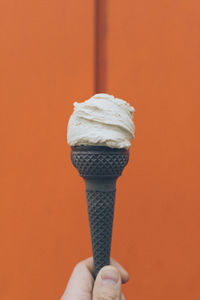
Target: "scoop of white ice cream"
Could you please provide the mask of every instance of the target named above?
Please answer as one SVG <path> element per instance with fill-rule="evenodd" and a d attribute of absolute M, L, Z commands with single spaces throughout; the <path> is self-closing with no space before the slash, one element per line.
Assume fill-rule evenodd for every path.
<path fill-rule="evenodd" d="M 70 146 L 86 145 L 103 146 L 107 146 L 113 148 L 124 148 L 128 149 L 131 145 L 131 141 L 134 137 L 135 127 L 133 121 L 133 116 L 134 108 L 124 101 L 107 94 L 97 94 L 84 102 L 80 103 L 74 102 L 74 111 L 69 120 L 67 132 L 67 141 Z"/>

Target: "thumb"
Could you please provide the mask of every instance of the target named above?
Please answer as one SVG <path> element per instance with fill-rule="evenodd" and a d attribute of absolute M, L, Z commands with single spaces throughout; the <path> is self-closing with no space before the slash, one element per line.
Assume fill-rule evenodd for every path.
<path fill-rule="evenodd" d="M 98 274 L 96 279 L 95 282 L 93 290 L 93 296 L 92 300 L 99 300 L 97 299 L 106 300 L 120 300 L 121 298 L 121 278 L 119 272 L 116 267 L 112 266 L 109 265 L 102 268 Z"/>

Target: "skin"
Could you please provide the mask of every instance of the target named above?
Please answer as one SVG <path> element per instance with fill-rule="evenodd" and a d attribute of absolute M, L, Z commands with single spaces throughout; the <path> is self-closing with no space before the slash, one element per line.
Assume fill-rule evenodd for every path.
<path fill-rule="evenodd" d="M 65 292 L 60 300 L 125 300 L 125 298 L 121 291 L 121 285 L 127 283 L 129 279 L 129 276 L 127 272 L 118 262 L 111 258 L 111 264 L 102 268 L 99 272 L 95 281 L 94 282 L 93 274 L 94 270 L 93 263 L 93 258 L 91 257 L 80 262 L 76 265 L 72 273 L 66 288 Z"/>

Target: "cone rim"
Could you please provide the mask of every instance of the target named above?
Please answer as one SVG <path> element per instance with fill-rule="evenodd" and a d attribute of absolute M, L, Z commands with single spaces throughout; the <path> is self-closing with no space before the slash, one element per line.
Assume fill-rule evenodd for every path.
<path fill-rule="evenodd" d="M 78 146 L 71 146 L 71 150 L 75 152 L 82 151 L 80 152 L 88 151 L 92 151 L 104 153 L 107 152 L 124 153 L 128 153 L 129 151 L 128 149 L 122 148 L 112 148 L 105 146 L 95 146 L 91 145 L 83 146 L 85 145 L 80 145 Z"/>

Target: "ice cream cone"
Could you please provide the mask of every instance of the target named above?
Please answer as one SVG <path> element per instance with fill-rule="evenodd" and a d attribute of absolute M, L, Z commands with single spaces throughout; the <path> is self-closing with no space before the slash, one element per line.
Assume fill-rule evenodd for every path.
<path fill-rule="evenodd" d="M 75 146 L 71 148 L 71 159 L 73 164 L 77 169 L 80 176 L 84 178 L 86 186 L 86 191 L 87 203 L 91 237 L 94 262 L 94 278 L 101 268 L 106 265 L 110 264 L 110 256 L 112 233 L 114 210 L 115 201 L 116 181 L 121 174 L 129 159 L 129 151 L 125 149 L 112 148 L 101 146 Z"/>

